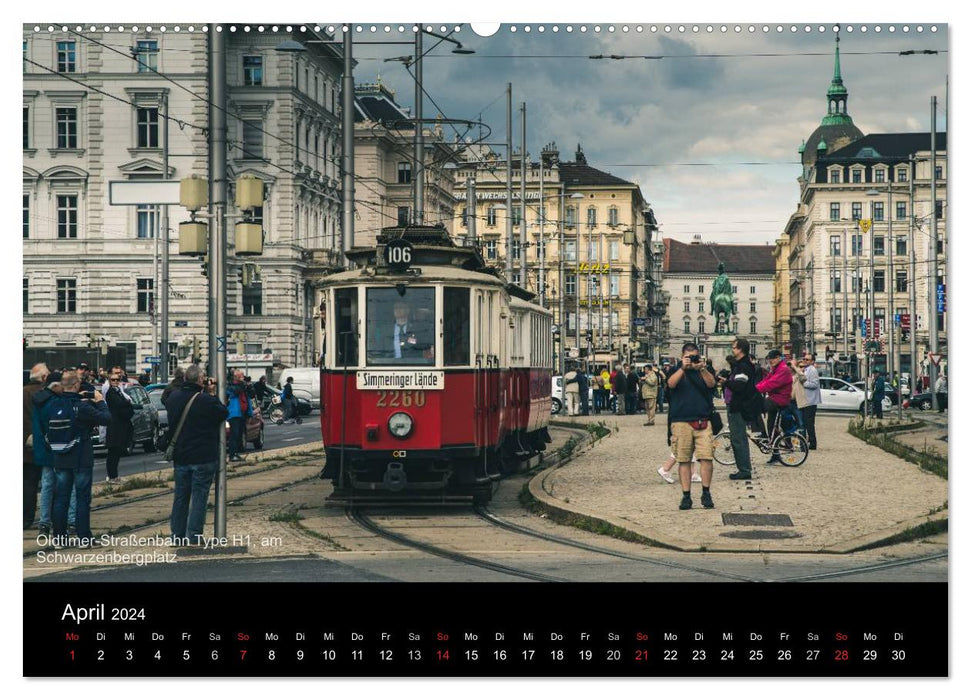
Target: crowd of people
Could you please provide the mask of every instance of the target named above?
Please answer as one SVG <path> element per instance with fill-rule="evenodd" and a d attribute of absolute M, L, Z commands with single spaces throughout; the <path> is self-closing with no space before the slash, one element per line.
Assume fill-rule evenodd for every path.
<path fill-rule="evenodd" d="M 107 449 L 105 481 L 111 484 L 119 481 L 119 464 L 132 440 L 134 409 L 130 395 L 123 389 L 130 379 L 121 366 L 95 371 L 86 365 L 52 371 L 42 362 L 32 368 L 23 390 L 23 529 L 37 528 L 58 549 L 66 545 L 88 547 L 98 545 L 90 527 L 95 431 Z M 217 399 L 217 381 L 196 364 L 177 369 L 160 397 L 168 412 L 168 429 L 159 446 L 163 450 L 170 444 L 175 477 L 173 504 L 170 525 L 173 542 L 196 545 L 202 533 L 209 491 L 218 466 L 220 430 L 227 421 L 231 427 L 227 444 L 228 458 L 234 462 L 242 458 L 246 419 L 253 415 L 254 407 L 273 397 L 266 375 L 254 383 L 240 371 L 233 371 L 228 379 L 226 404 Z M 293 393 L 292 378 L 288 378 L 281 391 L 284 420 L 300 422 Z M 140 384 L 148 385 L 150 378 L 146 375 L 137 377 Z"/>

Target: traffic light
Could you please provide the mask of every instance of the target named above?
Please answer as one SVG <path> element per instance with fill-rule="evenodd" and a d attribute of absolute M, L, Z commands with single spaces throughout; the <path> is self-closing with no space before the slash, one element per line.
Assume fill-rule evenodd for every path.
<path fill-rule="evenodd" d="M 207 254 L 202 258 L 201 267 L 201 275 L 208 278 L 209 270 L 209 258 Z"/>
<path fill-rule="evenodd" d="M 208 205 L 208 182 L 194 175 L 180 180 L 180 204 L 192 213 L 192 221 L 179 223 L 179 255 L 202 255 L 206 253 L 208 245 L 207 223 L 194 221 L 195 212 Z"/>
<path fill-rule="evenodd" d="M 236 179 L 235 198 L 236 206 L 248 214 L 250 219 L 253 210 L 263 206 L 264 198 L 263 181 L 257 177 L 246 175 Z M 263 232 L 261 224 L 255 223 L 250 220 L 245 220 L 235 225 L 235 254 L 239 256 L 261 255 L 263 251 Z"/>

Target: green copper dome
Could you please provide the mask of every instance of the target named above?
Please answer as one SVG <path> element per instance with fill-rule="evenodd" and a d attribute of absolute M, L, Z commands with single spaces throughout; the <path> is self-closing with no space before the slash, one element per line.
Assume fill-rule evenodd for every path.
<path fill-rule="evenodd" d="M 842 80 L 839 50 L 839 37 L 837 34 L 833 76 L 826 95 L 827 103 L 827 112 L 820 124 L 806 140 L 804 146 L 800 151 L 805 167 L 814 164 L 817 157 L 831 150 L 842 148 L 863 137 L 863 133 L 856 127 L 846 109 L 848 92 Z"/>

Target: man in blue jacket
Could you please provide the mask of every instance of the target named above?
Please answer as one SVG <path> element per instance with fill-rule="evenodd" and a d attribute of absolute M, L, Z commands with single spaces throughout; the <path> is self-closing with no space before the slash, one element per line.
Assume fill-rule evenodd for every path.
<path fill-rule="evenodd" d="M 47 440 L 52 450 L 52 464 L 55 476 L 55 489 L 53 507 L 53 531 L 55 548 L 63 547 L 67 540 L 67 523 L 72 489 L 76 496 L 76 531 L 82 547 L 95 546 L 90 526 L 90 509 L 94 454 L 91 439 L 92 429 L 99 425 L 107 425 L 110 419 L 108 408 L 100 392 L 95 390 L 90 398 L 81 398 L 81 379 L 77 371 L 68 371 L 63 374 L 61 382 L 64 392 L 44 405 L 42 420 L 48 424 Z M 58 417 L 68 421 L 60 432 L 72 438 L 73 446 L 67 449 L 53 434 Z"/>
<path fill-rule="evenodd" d="M 236 370 L 233 374 L 233 382 L 227 386 L 228 415 L 230 426 L 230 433 L 228 445 L 229 459 L 233 461 L 241 460 L 240 453 L 244 448 L 245 420 L 252 415 L 252 406 L 245 389 L 242 372 Z"/>
<path fill-rule="evenodd" d="M 203 391 L 204 373 L 198 365 L 191 365 L 186 370 L 182 387 L 172 392 L 166 404 L 172 438 L 175 442 L 174 457 L 175 483 L 173 505 L 170 521 L 172 536 L 178 541 L 197 545 L 204 528 L 208 496 L 218 465 L 220 432 L 228 415 L 228 409 L 217 398 Z M 188 413 L 177 438 L 175 432 L 186 409 Z"/>

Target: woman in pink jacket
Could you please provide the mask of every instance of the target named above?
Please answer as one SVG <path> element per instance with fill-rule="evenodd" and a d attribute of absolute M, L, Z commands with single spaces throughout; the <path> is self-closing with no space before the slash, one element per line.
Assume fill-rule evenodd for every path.
<path fill-rule="evenodd" d="M 764 405 L 766 414 L 766 426 L 765 435 L 769 435 L 778 413 L 790 404 L 792 393 L 792 375 L 784 361 L 783 354 L 777 349 L 773 349 L 768 352 L 767 357 L 771 370 L 756 386 L 757 391 L 767 395 Z M 780 462 L 778 455 L 774 453 L 768 461 L 769 464 Z"/>

